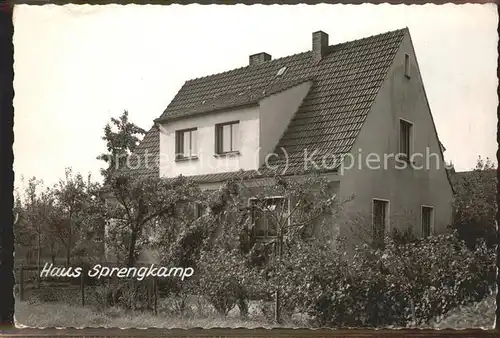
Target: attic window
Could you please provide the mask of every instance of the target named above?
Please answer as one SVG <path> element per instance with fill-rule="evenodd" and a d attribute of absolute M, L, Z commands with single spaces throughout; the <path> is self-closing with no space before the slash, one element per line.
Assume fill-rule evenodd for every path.
<path fill-rule="evenodd" d="M 286 72 L 287 68 L 285 65 L 284 67 L 283 67 L 280 69 L 278 71 L 276 75 L 276 76 L 280 76 L 284 74 Z"/>
<path fill-rule="evenodd" d="M 405 75 L 408 79 L 409 78 L 411 77 L 410 72 L 410 58 L 409 54 L 405 54 L 405 65 L 404 63 L 405 70 Z"/>

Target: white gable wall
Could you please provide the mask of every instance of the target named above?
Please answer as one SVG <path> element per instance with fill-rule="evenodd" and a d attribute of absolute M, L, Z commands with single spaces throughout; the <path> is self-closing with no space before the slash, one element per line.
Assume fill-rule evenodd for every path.
<path fill-rule="evenodd" d="M 389 214 L 389 227 L 403 229 L 412 224 L 415 234 L 421 235 L 421 205 L 434 206 L 434 217 L 435 231 L 440 232 L 445 231 L 447 225 L 451 223 L 452 211 L 452 191 L 445 170 L 440 151 L 440 146 L 436 134 L 410 38 L 406 35 L 382 86 L 353 147 L 352 152 L 356 159 L 361 149 L 362 159 L 360 169 L 358 160 L 353 169 L 345 170 L 341 183 L 340 192 L 343 196 L 354 194 L 355 199 L 346 206 L 346 212 L 353 222 L 343 228 L 342 235 L 350 237 L 354 235 L 351 230 L 359 231 L 356 222 L 363 218 L 371 225 L 372 201 L 373 197 L 390 200 Z M 384 167 L 383 154 L 398 154 L 399 148 L 400 117 L 413 123 L 413 153 L 420 153 L 426 156 L 426 150 L 440 156 L 430 156 L 430 165 L 428 170 L 407 168 L 397 170 L 394 157 L 388 157 L 386 170 Z M 381 169 L 376 170 L 368 168 L 365 160 L 369 153 L 378 154 L 381 159 Z M 411 79 L 406 78 L 404 73 L 405 53 L 410 54 L 411 66 Z M 426 164 L 424 158 L 415 158 L 415 163 L 418 167 Z"/>

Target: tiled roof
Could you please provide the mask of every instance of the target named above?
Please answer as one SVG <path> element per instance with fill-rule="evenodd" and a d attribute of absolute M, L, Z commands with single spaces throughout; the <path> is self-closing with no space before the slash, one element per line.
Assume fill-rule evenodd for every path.
<path fill-rule="evenodd" d="M 242 179 L 259 178 L 263 175 L 255 170 L 241 170 L 239 171 L 226 172 L 198 175 L 188 176 L 192 181 L 200 183 L 207 183 L 222 182 L 227 181 L 233 179 Z M 173 179 L 175 178 L 170 178 Z"/>
<path fill-rule="evenodd" d="M 157 127 L 153 126 L 147 132 L 142 140 L 135 150 L 133 156 L 130 157 L 127 167 L 130 174 L 142 177 L 159 177 L 159 144 L 160 146 L 159 137 L 159 131 Z"/>
<path fill-rule="evenodd" d="M 209 183 L 222 182 L 227 181 L 233 179 L 241 180 L 254 179 L 267 178 L 272 177 L 276 174 L 283 174 L 280 176 L 288 176 L 297 175 L 301 174 L 296 172 L 295 173 L 289 172 L 282 173 L 271 170 L 241 170 L 237 171 L 216 173 L 187 176 L 188 177 L 195 182 L 202 183 Z M 167 178 L 170 179 L 176 179 L 174 178 Z"/>
<path fill-rule="evenodd" d="M 284 168 L 286 162 L 287 170 L 292 173 L 303 172 L 304 151 L 317 152 L 315 158 L 328 153 L 332 163 L 324 163 L 330 168 L 335 169 L 341 162 L 342 156 L 350 151 L 398 49 L 401 42 L 407 32 L 406 28 L 340 44 L 330 46 L 327 54 L 319 62 L 315 62 L 310 51 L 187 81 L 179 91 L 158 120 L 181 117 L 216 109 L 232 107 L 257 101 L 272 92 L 309 80 L 313 82 L 312 86 L 276 147 L 276 154 L 285 154 L 279 158 L 273 157 L 272 165 Z M 281 75 L 277 76 L 278 71 L 286 66 L 286 71 Z"/>
<path fill-rule="evenodd" d="M 288 158 L 282 156 L 274 163 L 283 165 L 287 160 L 288 170 L 298 171 L 304 168 L 304 153 L 306 149 L 309 154 L 316 151 L 315 160 L 328 153 L 329 163 L 325 163 L 327 167 L 336 168 L 341 162 L 344 155 L 350 151 L 371 107 L 374 100 L 398 49 L 406 30 L 396 31 L 330 47 L 330 53 L 318 63 L 314 83 L 278 144 L 275 152 L 279 154 L 281 149 L 285 149 L 288 154 Z"/>
<path fill-rule="evenodd" d="M 308 78 L 299 78 L 291 81 L 282 81 L 268 85 L 251 88 L 224 93 L 215 96 L 210 99 L 206 99 L 202 101 L 195 107 L 185 108 L 169 111 L 168 114 L 164 113 L 161 117 L 156 120 L 157 122 L 180 118 L 197 115 L 202 113 L 211 112 L 223 109 L 233 108 L 245 105 L 256 104 L 262 99 L 266 97 L 288 89 L 299 84 L 311 80 Z"/>

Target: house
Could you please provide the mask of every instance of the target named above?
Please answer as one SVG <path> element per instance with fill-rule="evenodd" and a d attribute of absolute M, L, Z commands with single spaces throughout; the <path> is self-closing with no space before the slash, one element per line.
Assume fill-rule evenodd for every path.
<path fill-rule="evenodd" d="M 276 172 L 286 175 L 305 175 L 313 170 L 318 171 L 334 183 L 334 191 L 340 198 L 354 196 L 353 200 L 346 204 L 339 219 L 340 235 L 352 238 L 358 216 L 366 217 L 375 229 L 391 230 L 411 225 L 416 235 L 427 236 L 432 232 L 443 232 L 452 219 L 452 190 L 443 156 L 444 147 L 439 140 L 430 109 L 409 31 L 406 28 L 330 46 L 328 35 L 321 31 L 312 33 L 312 50 L 276 59 L 264 52 L 250 55 L 248 65 L 221 73 L 187 81 L 148 132 L 136 152 L 141 157 L 156 157 L 156 162 L 138 166 L 135 171 L 138 175 L 167 177 L 188 176 L 207 189 L 216 188 L 227 179 L 237 177 L 249 180 L 264 179 Z"/>

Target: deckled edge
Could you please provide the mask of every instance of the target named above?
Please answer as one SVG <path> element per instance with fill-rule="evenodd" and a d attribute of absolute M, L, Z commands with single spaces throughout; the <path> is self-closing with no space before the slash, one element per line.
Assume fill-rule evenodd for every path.
<path fill-rule="evenodd" d="M 1 7 L 2 13 L 0 18 L 1 24 L 8 26 L 6 34 L 11 36 L 10 41 L 0 41 L 4 44 L 1 49 L 7 56 L 6 61 L 12 60 L 12 68 L 8 68 L 7 76 L 1 78 L 4 83 L 0 110 L 2 118 L 0 137 L 0 144 L 6 150 L 7 160 L 1 162 L 5 166 L 4 170 L 7 174 L 0 177 L 3 183 L 13 188 L 14 177 L 13 168 L 13 106 L 12 101 L 14 93 L 13 88 L 13 75 L 12 8 L 14 4 L 42 5 L 49 4 L 61 5 L 68 4 L 83 4 L 95 5 L 118 4 L 122 5 L 131 4 L 156 4 L 165 5 L 178 3 L 174 1 L 151 0 L 127 1 L 97 1 L 31 0 L 17 1 L 10 0 L 8 4 L 2 3 Z M 7 293 L 13 297 L 14 276 L 13 265 L 14 261 L 13 248 L 13 216 L 11 211 L 13 206 L 13 196 L 6 202 L 2 201 L 0 216 L 0 228 L 2 240 L 8 242 L 8 249 L 12 248 L 11 255 L 3 253 L 0 259 L 0 295 L 10 288 Z M 164 334 L 182 331 L 192 336 L 195 331 L 203 330 L 202 335 L 206 335 L 208 331 L 227 330 L 228 328 L 210 328 L 206 329 L 198 328 L 183 329 L 171 328 L 167 329 L 151 328 L 144 329 L 98 328 L 91 327 L 83 328 L 33 328 L 16 323 L 16 327 L 21 328 L 20 332 L 8 331 L 4 330 L 14 323 L 14 308 L 10 309 L 10 305 L 3 300 L 0 304 L 0 313 L 5 314 L 11 311 L 12 323 L 6 323 L 2 321 L 0 325 L 0 334 L 6 334 L 11 333 L 19 336 L 28 334 L 33 335 L 50 335 L 39 331 L 55 329 L 64 331 L 84 330 L 89 331 L 100 330 L 102 334 L 109 335 L 111 330 L 130 331 L 138 330 L 145 331 L 154 331 Z M 350 332 L 329 328 L 304 329 L 300 328 L 272 328 L 268 329 L 260 327 L 251 329 L 244 328 L 229 328 L 233 332 L 242 330 L 255 332 L 259 330 L 265 330 L 270 333 L 274 331 L 301 331 L 306 330 L 312 333 L 327 332 L 331 335 L 339 336 L 364 333 L 366 335 L 373 334 L 379 336 L 388 329 L 354 329 Z M 378 4 L 474 4 L 497 3 L 493 0 L 457 1 L 376 1 L 308 1 L 307 4 L 359 4 L 367 3 Z M 407 334 L 415 333 L 420 334 L 424 331 L 430 335 L 453 334 L 483 334 L 488 332 L 487 328 L 465 329 L 415 329 L 395 328 L 389 330 Z M 306 4 L 304 1 L 253 1 L 249 0 L 243 1 L 191 1 L 187 0 L 180 4 L 248 4 Z M 497 146 L 497 162 L 500 163 L 500 103 L 497 107 Z M 500 293 L 497 292 L 496 300 L 497 304 L 494 328 L 500 329 L 497 323 L 500 316 Z M 500 205 L 500 168 L 497 168 L 497 204 Z M 500 284 L 498 273 L 500 266 L 500 246 L 497 246 L 497 291 Z M 500 229 L 497 225 L 500 221 L 500 208 L 496 212 L 497 235 L 500 239 Z M 10 274 L 6 274 L 2 271 L 6 265 L 12 267 Z M 500 83 L 497 87 L 497 94 L 500 99 Z M 498 50 L 498 64 L 500 64 L 500 44 Z M 497 76 L 500 80 L 500 66 L 497 69 Z M 497 11 L 500 18 L 500 10 L 497 5 Z M 36 330 L 30 334 L 27 330 Z M 498 30 L 500 36 L 500 24 Z"/>
<path fill-rule="evenodd" d="M 0 329 L 12 327 L 14 318 L 14 268 L 13 199 L 14 178 L 13 165 L 13 114 L 13 101 L 14 93 L 13 82 L 14 76 L 13 61 L 13 25 L 12 21 L 13 5 L 3 2 L 0 5 L 0 51 L 3 55 L 0 60 L 4 61 L 0 65 L 1 82 L 0 89 L 0 148 L 2 146 L 0 162 L 1 167 L 0 174 Z"/>

